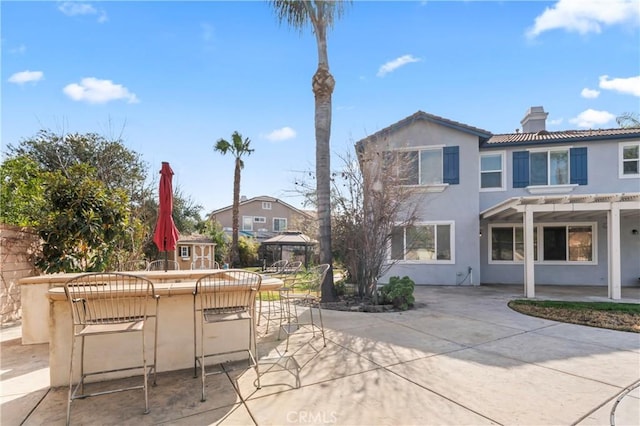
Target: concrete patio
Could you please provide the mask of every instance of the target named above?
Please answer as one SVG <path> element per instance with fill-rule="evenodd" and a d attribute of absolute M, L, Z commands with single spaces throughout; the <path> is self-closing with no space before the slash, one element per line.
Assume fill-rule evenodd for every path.
<path fill-rule="evenodd" d="M 307 334 L 293 335 L 288 353 L 283 353 L 285 342 L 277 340 L 274 328 L 259 341 L 262 389 L 254 389 L 255 371 L 236 370 L 207 378 L 207 402 L 200 402 L 200 380 L 193 378 L 191 369 L 159 374 L 157 386 L 149 389 L 151 413 L 144 416 L 142 391 L 133 391 L 74 401 L 72 408 L 72 424 L 280 425 L 287 424 L 400 425 L 518 424 L 523 425 L 610 425 L 610 412 L 619 393 L 640 380 L 640 334 L 613 331 L 550 321 L 522 315 L 507 308 L 506 301 L 522 296 L 522 286 L 484 286 L 476 287 L 420 287 L 416 289 L 417 309 L 401 313 L 357 313 L 323 310 L 328 345 L 323 349 L 321 339 Z M 21 346 L 19 326 L 2 329 L 0 380 L 2 425 L 59 425 L 65 422 L 67 387 L 49 389 L 48 344 Z M 538 298 L 586 300 L 606 300 L 606 288 L 536 286 Z M 618 404 L 615 425 L 640 425 L 640 391 L 636 389 Z M 640 303 L 640 288 L 623 288 L 623 302 Z"/>

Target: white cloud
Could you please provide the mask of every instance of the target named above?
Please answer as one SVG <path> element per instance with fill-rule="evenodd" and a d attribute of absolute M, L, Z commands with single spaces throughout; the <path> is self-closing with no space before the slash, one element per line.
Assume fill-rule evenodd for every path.
<path fill-rule="evenodd" d="M 558 119 L 554 119 L 548 120 L 548 124 L 551 126 L 557 126 L 561 124 L 565 120 L 562 118 L 556 118 Z"/>
<path fill-rule="evenodd" d="M 8 81 L 12 83 L 21 84 L 31 82 L 35 83 L 43 79 L 44 75 L 42 71 L 31 71 L 28 70 L 15 73 L 9 77 Z"/>
<path fill-rule="evenodd" d="M 81 79 L 80 84 L 74 83 L 68 85 L 64 87 L 63 91 L 67 96 L 76 101 L 85 101 L 89 103 L 106 103 L 110 101 L 124 99 L 129 103 L 138 103 L 139 101 L 136 95 L 132 93 L 125 87 L 119 84 L 115 84 L 110 80 L 101 80 L 91 77 Z"/>
<path fill-rule="evenodd" d="M 296 131 L 288 126 L 283 127 L 283 128 L 275 130 L 264 136 L 265 138 L 271 141 L 282 141 L 294 138 L 296 135 Z"/>
<path fill-rule="evenodd" d="M 108 19 L 106 12 L 102 9 L 98 10 L 92 4 L 73 1 L 67 1 L 59 4 L 58 9 L 64 14 L 68 16 L 89 15 L 98 15 L 98 23 L 105 23 Z"/>
<path fill-rule="evenodd" d="M 591 109 L 587 109 L 579 114 L 578 116 L 569 120 L 573 124 L 580 128 L 597 128 L 601 127 L 606 124 L 615 120 L 616 116 L 606 111 L 599 111 Z"/>
<path fill-rule="evenodd" d="M 626 78 L 617 78 L 609 79 L 610 76 L 604 75 L 599 77 L 599 86 L 601 89 L 612 90 L 621 93 L 626 94 L 630 94 L 634 96 L 640 97 L 640 75 L 638 76 Z"/>
<path fill-rule="evenodd" d="M 584 98 L 590 99 L 594 99 L 598 97 L 600 93 L 600 91 L 594 89 L 584 88 L 581 92 L 581 96 Z"/>
<path fill-rule="evenodd" d="M 24 44 L 20 44 L 19 46 L 12 48 L 9 49 L 9 53 L 16 54 L 24 54 L 26 51 L 26 47 Z"/>
<path fill-rule="evenodd" d="M 416 58 L 409 54 L 410 55 L 404 55 L 386 63 L 381 66 L 378 71 L 377 76 L 379 77 L 383 77 L 387 74 L 392 72 L 401 67 L 410 63 L 421 61 L 419 58 Z"/>
<path fill-rule="evenodd" d="M 534 25 L 527 30 L 527 37 L 534 38 L 547 30 L 564 29 L 570 32 L 577 32 L 581 34 L 586 34 L 591 32 L 600 33 L 603 26 L 607 26 L 626 23 L 634 25 L 640 25 L 640 16 L 637 0 L 560 0 L 551 7 L 547 7 L 543 13 L 535 18 Z"/>
<path fill-rule="evenodd" d="M 67 1 L 68 2 L 63 2 L 57 7 L 61 12 L 68 16 L 84 15 L 91 14 L 96 14 L 97 10 L 90 4 L 86 3 Z"/>

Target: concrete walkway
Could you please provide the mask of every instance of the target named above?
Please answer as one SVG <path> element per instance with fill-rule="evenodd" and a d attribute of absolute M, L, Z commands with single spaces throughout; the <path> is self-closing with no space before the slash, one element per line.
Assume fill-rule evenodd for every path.
<path fill-rule="evenodd" d="M 207 377 L 207 402 L 200 402 L 200 379 L 193 379 L 191 369 L 161 374 L 157 386 L 150 389 L 151 414 L 142 414 L 144 404 L 141 390 L 73 401 L 72 424 L 273 425 L 300 424 L 377 425 L 473 425 L 486 424 L 525 425 L 610 425 L 610 412 L 619 393 L 640 380 L 640 334 L 613 331 L 561 323 L 521 315 L 505 306 L 508 300 L 522 296 L 521 286 L 483 286 L 479 287 L 420 287 L 416 289 L 417 309 L 402 313 L 375 314 L 323 311 L 328 346 L 322 347 L 322 340 L 309 334 L 293 335 L 288 353 L 283 353 L 284 341 L 277 341 L 275 329 L 260 339 L 262 389 L 254 389 L 255 371 L 236 371 Z M 64 425 L 67 388 L 48 389 L 47 345 L 21 346 L 19 326 L 2 330 L 1 391 L 1 425 Z M 606 288 L 536 288 L 538 298 L 606 300 Z M 640 425 L 640 392 L 638 388 L 617 404 L 615 425 Z M 640 289 L 623 289 L 624 301 L 640 302 Z"/>

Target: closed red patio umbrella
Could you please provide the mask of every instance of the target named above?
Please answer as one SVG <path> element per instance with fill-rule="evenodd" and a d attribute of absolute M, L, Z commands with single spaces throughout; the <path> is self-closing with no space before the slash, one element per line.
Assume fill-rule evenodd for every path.
<path fill-rule="evenodd" d="M 172 215 L 173 205 L 173 195 L 172 182 L 173 172 L 168 162 L 163 162 L 160 173 L 159 196 L 159 212 L 153 239 L 159 250 L 165 252 L 165 271 L 167 271 L 168 256 L 167 252 L 175 249 L 177 240 L 179 239 L 179 233 L 174 223 Z"/>

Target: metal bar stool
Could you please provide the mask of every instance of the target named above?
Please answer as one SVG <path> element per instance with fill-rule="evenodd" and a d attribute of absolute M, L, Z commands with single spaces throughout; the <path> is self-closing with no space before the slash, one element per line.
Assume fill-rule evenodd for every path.
<path fill-rule="evenodd" d="M 207 375 L 217 374 L 221 372 L 207 372 L 205 362 L 207 357 L 230 355 L 245 352 L 248 357 L 249 367 L 255 369 L 257 376 L 257 388 L 260 388 L 260 378 L 258 364 L 255 316 L 255 297 L 260 288 L 262 278 L 260 274 L 239 269 L 230 269 L 211 273 L 203 276 L 197 280 L 193 294 L 194 336 L 194 377 L 197 377 L 198 363 L 201 369 L 202 389 L 201 401 L 205 401 L 205 379 Z M 248 344 L 246 348 L 222 352 L 209 352 L 205 346 L 205 326 L 230 321 L 244 321 L 248 323 Z M 200 353 L 197 349 L 198 345 L 197 327 L 198 323 L 200 327 Z"/>
<path fill-rule="evenodd" d="M 69 302 L 72 320 L 71 333 L 71 349 L 69 369 L 69 388 L 66 423 L 70 424 L 71 404 L 73 400 L 129 390 L 143 389 L 146 415 L 149 411 L 148 394 L 148 376 L 153 372 L 153 384 L 156 384 L 158 317 L 159 296 L 155 292 L 152 282 L 142 277 L 121 273 L 89 273 L 80 275 L 66 282 L 64 286 L 66 297 Z M 85 352 L 86 340 L 93 341 L 101 336 L 139 333 L 141 342 L 141 364 L 119 368 L 89 372 L 85 371 Z M 92 393 L 84 393 L 85 378 L 95 375 L 138 369 L 142 371 L 143 383 L 139 385 Z M 149 318 L 155 318 L 153 350 L 153 364 L 147 364 L 145 341 L 145 329 Z M 80 338 L 80 352 L 79 357 L 80 381 L 74 386 L 73 382 L 74 372 L 74 355 L 77 338 Z M 110 355 L 108 349 L 101 349 L 101 356 L 106 358 Z M 152 313 L 147 312 L 150 305 Z"/>

